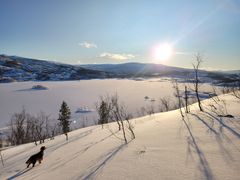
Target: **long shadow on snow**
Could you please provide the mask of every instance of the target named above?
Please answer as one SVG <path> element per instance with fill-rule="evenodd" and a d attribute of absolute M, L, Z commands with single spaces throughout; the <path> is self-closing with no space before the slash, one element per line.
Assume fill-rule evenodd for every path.
<path fill-rule="evenodd" d="M 95 127 L 95 128 L 88 130 L 85 131 L 81 133 L 75 137 L 71 138 L 68 139 L 70 140 L 63 142 L 65 143 L 60 143 L 57 145 L 53 145 L 47 148 L 49 149 L 53 149 L 52 152 L 56 151 L 58 148 L 73 142 L 83 138 L 91 134 L 93 131 L 94 130 L 99 127 Z"/>
<path fill-rule="evenodd" d="M 221 153 L 223 156 L 226 162 L 227 162 L 231 163 L 233 159 L 233 158 L 229 152 L 225 147 L 223 144 L 223 141 L 221 137 L 225 137 L 223 136 L 225 135 L 220 132 L 222 131 L 218 132 L 214 129 L 213 128 L 214 123 L 213 121 L 211 126 L 204 120 L 205 119 L 196 114 L 190 114 L 196 118 L 194 119 L 196 119 L 203 123 L 208 129 L 208 131 L 212 132 L 214 133 L 217 144 L 218 145 L 220 150 L 223 153 Z M 211 117 L 210 120 L 212 120 Z M 209 120 L 209 117 L 208 118 Z"/>
<path fill-rule="evenodd" d="M 239 138 L 240 138 L 240 133 L 239 133 L 233 128 L 228 125 L 226 125 L 223 121 L 223 117 L 219 117 L 219 119 L 211 114 L 207 112 L 204 112 L 204 115 L 209 118 L 213 118 L 212 119 L 217 121 L 220 125 L 220 130 L 221 136 L 225 138 L 229 144 L 230 142 L 232 146 L 233 145 L 235 148 L 236 149 L 240 152 L 240 150 L 236 144 L 234 144 L 234 143 L 226 134 L 225 135 L 223 131 L 225 127 L 228 130 L 234 135 Z"/>
<path fill-rule="evenodd" d="M 213 180 L 214 178 L 211 170 L 207 160 L 204 154 L 200 148 L 199 147 L 192 132 L 191 131 L 191 130 L 188 124 L 184 118 L 182 118 L 182 120 L 184 123 L 187 129 L 190 136 L 188 139 L 188 144 L 192 147 L 194 148 L 197 153 L 199 160 L 199 164 L 200 172 L 202 172 L 206 179 L 209 180 Z"/>
<path fill-rule="evenodd" d="M 65 161 L 61 161 L 61 163 L 56 165 L 57 166 L 54 166 L 50 169 L 53 170 L 54 170 L 70 162 L 78 157 L 82 154 L 86 152 L 87 150 L 100 143 L 104 141 L 114 135 L 112 134 L 110 135 L 109 135 L 103 138 L 96 142 L 92 143 L 86 147 L 82 149 L 81 149 L 73 154 L 72 158 L 69 159 Z"/>
<path fill-rule="evenodd" d="M 213 122 L 212 125 L 209 125 L 205 120 L 201 118 L 196 114 L 190 114 L 196 118 L 198 119 L 196 120 L 198 120 L 204 124 L 208 129 L 208 131 L 212 132 L 216 135 L 220 135 L 219 134 L 214 128 L 213 130 Z"/>
<path fill-rule="evenodd" d="M 221 117 L 218 118 L 214 116 L 208 112 L 205 112 L 205 113 L 208 117 L 212 117 L 211 118 L 216 120 L 216 122 L 217 120 L 219 124 L 223 127 L 227 129 L 233 134 L 239 138 L 240 138 L 240 133 L 238 132 L 234 129 L 223 122 L 223 118 Z"/>
<path fill-rule="evenodd" d="M 21 170 L 14 175 L 6 179 L 8 180 L 12 180 L 26 173 L 32 169 L 32 167 L 30 168 L 26 168 L 22 170 Z"/>
<path fill-rule="evenodd" d="M 104 155 L 102 156 L 97 160 L 95 161 L 100 162 L 96 164 L 89 168 L 89 172 L 78 177 L 75 179 L 81 179 L 85 180 L 92 179 L 96 176 L 98 171 L 102 169 L 117 153 L 125 147 L 126 147 L 126 144 L 121 144 L 121 145 L 114 148 Z"/>

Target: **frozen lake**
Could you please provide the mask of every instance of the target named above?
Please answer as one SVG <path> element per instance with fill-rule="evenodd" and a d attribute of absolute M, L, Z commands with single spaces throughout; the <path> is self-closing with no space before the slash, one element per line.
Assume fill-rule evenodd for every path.
<path fill-rule="evenodd" d="M 70 108 L 72 113 L 73 126 L 77 127 L 83 123 L 87 125 L 97 121 L 96 112 L 86 113 L 74 113 L 78 108 L 85 107 L 91 109 L 95 109 L 95 104 L 99 99 L 100 96 L 108 94 L 111 95 L 117 93 L 121 102 L 123 102 L 128 109 L 128 111 L 136 115 L 136 113 L 141 107 L 154 106 L 157 112 L 160 101 L 159 103 L 159 98 L 166 97 L 173 99 L 173 94 L 174 90 L 171 81 L 164 79 L 148 79 L 142 80 L 120 79 L 106 79 L 102 80 L 93 80 L 71 81 L 41 82 L 22 82 L 6 83 L 0 84 L 0 128 L 6 127 L 13 114 L 21 111 L 23 107 L 31 114 L 36 114 L 40 112 L 51 115 L 51 118 L 56 119 L 58 118 L 58 111 L 63 100 L 66 101 Z M 31 90 L 32 86 L 41 84 L 49 89 L 46 90 Z M 207 84 L 201 86 L 201 89 L 205 91 L 212 91 L 212 87 Z M 148 101 L 143 97 L 148 96 Z M 152 98 L 156 101 L 151 101 Z"/>

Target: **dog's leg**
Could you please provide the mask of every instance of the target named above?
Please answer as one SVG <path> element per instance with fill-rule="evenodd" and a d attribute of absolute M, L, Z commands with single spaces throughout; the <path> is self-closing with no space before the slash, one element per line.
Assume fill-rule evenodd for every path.
<path fill-rule="evenodd" d="M 41 159 L 38 160 L 39 164 L 41 164 Z"/>
<path fill-rule="evenodd" d="M 35 160 L 33 163 L 32 161 L 33 166 L 31 167 L 34 167 L 36 162 Z"/>

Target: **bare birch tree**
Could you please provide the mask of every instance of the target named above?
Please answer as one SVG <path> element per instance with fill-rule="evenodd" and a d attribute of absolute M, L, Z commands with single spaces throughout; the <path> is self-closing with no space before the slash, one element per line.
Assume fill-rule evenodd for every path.
<path fill-rule="evenodd" d="M 191 65 L 193 65 L 193 66 L 195 78 L 194 81 L 194 90 L 196 94 L 196 99 L 197 97 L 198 104 L 200 111 L 204 111 L 203 110 L 201 102 L 199 95 L 199 70 L 200 66 L 203 61 L 202 60 L 202 55 L 199 53 L 198 52 L 195 56 L 196 60 L 196 63 Z"/>
<path fill-rule="evenodd" d="M 175 89 L 174 96 L 177 97 L 178 102 L 178 106 L 181 116 L 184 117 L 182 110 L 182 101 L 179 88 L 178 82 L 179 81 L 175 80 L 173 82 L 173 88 Z"/>
<path fill-rule="evenodd" d="M 109 97 L 110 96 L 102 97 L 100 99 L 100 103 L 97 103 L 97 110 L 99 117 L 99 124 L 103 124 L 111 122 L 117 122 L 119 131 L 122 131 L 123 137 L 123 139 L 127 145 L 128 141 L 127 136 L 127 131 L 129 131 L 133 140 L 135 137 L 133 129 L 133 127 L 130 122 L 129 120 L 132 116 L 131 115 L 127 113 L 127 110 L 125 106 L 121 104 L 120 105 L 119 99 L 117 94 L 114 95 Z"/>

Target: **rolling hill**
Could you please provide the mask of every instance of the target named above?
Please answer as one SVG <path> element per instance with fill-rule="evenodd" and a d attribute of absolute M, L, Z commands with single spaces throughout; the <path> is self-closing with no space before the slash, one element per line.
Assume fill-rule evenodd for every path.
<path fill-rule="evenodd" d="M 13 56 L 0 55 L 0 82 L 24 81 L 48 81 L 71 80 L 89 79 L 96 78 L 106 78 L 111 74 L 100 71 L 95 70 L 91 70 L 77 66 L 65 64 L 57 63 L 49 61 L 32 59 Z"/>

